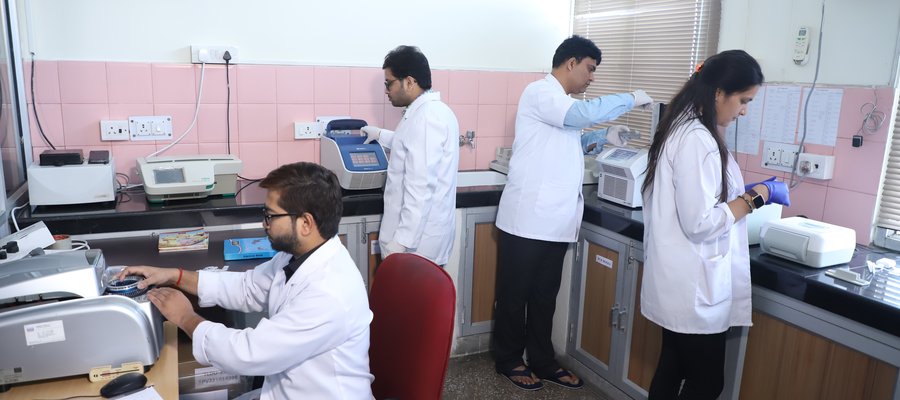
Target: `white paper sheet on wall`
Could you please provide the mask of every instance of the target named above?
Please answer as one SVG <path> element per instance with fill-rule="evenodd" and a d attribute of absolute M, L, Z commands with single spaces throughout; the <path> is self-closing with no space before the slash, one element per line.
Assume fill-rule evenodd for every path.
<path fill-rule="evenodd" d="M 763 107 L 766 94 L 766 87 L 760 87 L 755 97 L 748 105 L 747 113 L 743 116 L 739 117 L 736 122 L 729 125 L 726 131 L 726 143 L 728 148 L 743 153 L 755 155 L 758 154 L 760 134 L 763 115 Z M 735 130 L 737 130 L 737 144 L 735 147 Z"/>
<path fill-rule="evenodd" d="M 761 136 L 763 140 L 785 143 L 794 143 L 798 119 L 801 94 L 801 88 L 798 86 L 768 86 L 766 92 L 765 104 L 764 105 Z"/>
<path fill-rule="evenodd" d="M 810 117 L 806 122 L 806 129 L 807 133 L 805 143 L 809 143 L 830 146 L 835 146 L 838 129 L 838 124 L 841 108 L 843 89 L 828 89 L 818 88 L 813 91 L 808 108 Z M 802 136 L 804 129 L 804 108 L 806 108 L 806 99 L 809 94 L 809 88 L 804 88 L 799 120 L 798 133 L 798 142 Z"/>

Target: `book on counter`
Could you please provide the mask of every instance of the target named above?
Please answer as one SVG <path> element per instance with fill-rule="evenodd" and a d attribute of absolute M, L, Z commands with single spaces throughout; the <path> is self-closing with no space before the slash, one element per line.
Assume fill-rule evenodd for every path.
<path fill-rule="evenodd" d="M 209 235 L 203 228 L 198 229 L 170 232 L 164 232 L 159 234 L 158 247 L 159 252 L 172 252 L 196 250 L 203 250 L 208 249 Z"/>
<path fill-rule="evenodd" d="M 271 258 L 278 252 L 273 250 L 267 237 L 255 237 L 251 238 L 240 238 L 226 239 L 224 242 L 224 260 L 230 260 L 254 259 L 267 258 Z"/>

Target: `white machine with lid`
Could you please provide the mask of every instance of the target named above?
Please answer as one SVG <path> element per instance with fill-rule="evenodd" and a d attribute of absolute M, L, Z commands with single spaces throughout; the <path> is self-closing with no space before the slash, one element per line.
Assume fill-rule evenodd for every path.
<path fill-rule="evenodd" d="M 376 189 L 384 187 L 387 175 L 388 160 L 384 150 L 378 142 L 364 143 L 366 135 L 352 134 L 353 130 L 358 130 L 367 125 L 366 121 L 357 119 L 338 119 L 330 121 L 326 126 L 325 134 L 320 141 L 320 160 L 322 165 L 336 174 L 342 188 L 348 190 L 359 190 Z"/>
<path fill-rule="evenodd" d="M 143 178 L 144 189 L 149 202 L 161 202 L 167 200 L 174 200 L 204 198 L 210 195 L 234 196 L 237 190 L 237 175 L 242 171 L 242 161 L 233 155 L 203 155 L 165 156 L 142 158 L 137 159 L 138 172 Z"/>
<path fill-rule="evenodd" d="M 760 245 L 763 252 L 777 256 L 815 268 L 820 268 L 849 262 L 852 258 L 856 243 L 855 230 L 801 217 L 789 217 L 764 223 L 760 231 Z"/>
<path fill-rule="evenodd" d="M 601 174 L 598 184 L 598 197 L 633 208 L 642 207 L 642 201 L 641 188 L 648 162 L 648 149 L 624 148 L 608 146 L 596 158 Z"/>

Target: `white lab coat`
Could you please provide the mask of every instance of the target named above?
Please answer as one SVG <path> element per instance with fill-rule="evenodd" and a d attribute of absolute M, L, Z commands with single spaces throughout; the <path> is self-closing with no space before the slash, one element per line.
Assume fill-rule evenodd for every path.
<path fill-rule="evenodd" d="M 448 263 L 455 236 L 455 219 L 457 176 L 459 157 L 459 128 L 457 118 L 449 107 L 440 100 L 440 93 L 428 91 L 422 94 L 408 106 L 395 131 L 381 130 L 379 143 L 391 149 L 384 195 L 384 210 L 381 222 L 379 240 L 383 252 L 387 243 L 394 241 L 407 248 L 407 252 L 418 254 L 440 265 Z"/>
<path fill-rule="evenodd" d="M 731 326 L 751 326 L 751 287 L 748 242 L 745 219 L 736 221 L 728 205 L 718 200 L 721 185 L 720 156 L 714 140 L 707 129 L 698 120 L 694 119 L 678 128 L 668 140 L 659 159 L 651 192 L 643 196 L 644 240 L 644 267 L 641 297 L 641 311 L 646 318 L 671 331 L 688 334 L 708 334 L 724 332 Z M 737 164 L 729 154 L 728 161 L 728 199 L 733 200 L 744 192 L 744 182 Z"/>
<path fill-rule="evenodd" d="M 336 236 L 317 249 L 301 266 L 286 284 L 283 268 L 290 262 L 291 254 L 280 252 L 272 259 L 245 273 L 201 271 L 198 284 L 199 306 L 217 305 L 227 309 L 247 312 L 267 310 L 269 317 L 261 320 L 257 327 L 241 330 L 228 328 L 221 324 L 205 321 L 198 325 L 193 336 L 193 355 L 201 364 L 214 366 L 226 372 L 254 376 L 265 376 L 261 399 L 370 399 L 373 376 L 369 371 L 369 325 L 373 316 L 368 307 L 367 293 L 359 271 L 344 246 Z"/>
<path fill-rule="evenodd" d="M 576 240 L 583 213 L 583 200 L 582 191 L 584 164 L 583 152 L 580 139 L 582 130 L 564 128 L 565 115 L 577 100 L 568 96 L 560 83 L 551 73 L 543 79 L 529 84 L 520 98 L 515 125 L 515 136 L 509 168 L 508 178 L 499 203 L 496 226 L 503 231 L 524 238 L 557 242 L 572 242 Z M 611 105 L 605 119 L 610 121 L 632 108 L 634 99 L 629 95 L 610 95 L 603 98 Z"/>

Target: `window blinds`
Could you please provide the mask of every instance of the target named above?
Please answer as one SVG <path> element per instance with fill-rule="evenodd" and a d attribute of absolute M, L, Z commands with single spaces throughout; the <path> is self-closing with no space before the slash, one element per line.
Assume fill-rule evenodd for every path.
<path fill-rule="evenodd" d="M 896 230 L 900 230 L 900 112 L 898 111 L 895 120 L 894 127 L 882 190 L 877 222 L 877 226 Z"/>
<path fill-rule="evenodd" d="M 595 79 L 583 97 L 588 98 L 643 89 L 656 101 L 667 103 L 681 87 L 693 71 L 696 64 L 716 52 L 717 47 L 720 15 L 720 1 L 702 0 L 658 0 L 654 1 L 622 0 L 575 0 L 573 22 L 574 34 L 588 38 L 595 42 L 602 51 L 602 60 L 595 74 Z M 613 123 L 626 125 L 643 133 L 640 140 L 630 142 L 636 146 L 650 146 L 650 112 L 636 110 L 622 116 Z"/>

